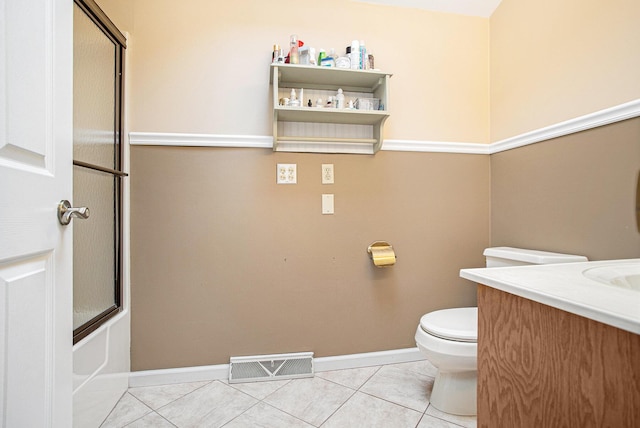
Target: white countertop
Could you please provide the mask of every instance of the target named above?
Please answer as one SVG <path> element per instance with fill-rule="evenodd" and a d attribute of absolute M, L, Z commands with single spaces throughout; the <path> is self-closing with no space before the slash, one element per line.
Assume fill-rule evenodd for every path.
<path fill-rule="evenodd" d="M 504 267 L 462 269 L 459 274 L 463 278 L 534 301 L 616 327 L 640 335 L 640 291 L 604 283 L 584 276 L 582 272 L 596 267 L 607 266 L 616 267 L 640 263 L 640 259 L 626 259 L 588 262 Z"/>

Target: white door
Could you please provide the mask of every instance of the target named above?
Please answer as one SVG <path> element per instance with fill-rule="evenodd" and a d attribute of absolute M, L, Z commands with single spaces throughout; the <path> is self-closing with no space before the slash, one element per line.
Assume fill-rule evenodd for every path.
<path fill-rule="evenodd" d="M 2 427 L 71 427 L 72 359 L 72 225 L 62 227 L 57 220 L 57 206 L 61 199 L 71 199 L 72 191 L 72 0 L 0 0 L 0 423 Z"/>

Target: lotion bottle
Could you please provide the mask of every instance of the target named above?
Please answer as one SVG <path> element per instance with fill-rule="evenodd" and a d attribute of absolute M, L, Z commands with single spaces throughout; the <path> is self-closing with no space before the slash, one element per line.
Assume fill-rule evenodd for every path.
<path fill-rule="evenodd" d="M 344 109 L 345 97 L 341 88 L 339 88 L 336 97 L 336 108 L 340 109 Z"/>

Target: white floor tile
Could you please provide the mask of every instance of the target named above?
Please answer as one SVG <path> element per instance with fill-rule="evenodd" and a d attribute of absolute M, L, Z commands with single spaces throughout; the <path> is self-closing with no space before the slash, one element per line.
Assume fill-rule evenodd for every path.
<path fill-rule="evenodd" d="M 189 383 L 154 387 L 132 388 L 119 402 L 101 427 L 108 428 L 159 428 L 212 427 L 239 428 L 246 427 L 309 428 L 313 426 L 325 428 L 340 427 L 394 427 L 441 428 L 477 427 L 476 417 L 466 417 L 446 414 L 428 404 L 436 370 L 427 360 L 382 366 L 317 373 L 315 378 L 238 384 L 230 385 L 221 381 Z"/>
<path fill-rule="evenodd" d="M 313 428 L 313 426 L 308 424 L 303 421 L 292 416 L 264 403 L 259 403 L 224 426 L 224 428 Z"/>
<path fill-rule="evenodd" d="M 437 368 L 427 360 L 421 360 L 421 361 L 393 364 L 387 366 L 395 367 L 414 372 L 422 375 L 429 376 L 435 378 L 437 373 Z"/>
<path fill-rule="evenodd" d="M 369 367 L 321 372 L 316 373 L 316 376 L 320 377 L 326 380 L 328 380 L 353 389 L 358 389 L 374 374 L 380 369 L 379 365 L 374 367 Z"/>
<path fill-rule="evenodd" d="M 370 378 L 360 390 L 360 391 L 374 396 L 409 408 L 420 412 L 424 412 L 429 404 L 430 393 L 433 386 L 434 378 L 419 373 L 394 366 L 384 366 Z"/>
<path fill-rule="evenodd" d="M 174 401 L 195 390 L 211 382 L 194 382 L 192 383 L 186 383 L 155 386 L 146 387 L 130 388 L 128 392 L 137 398 L 148 406 L 155 410 Z"/>
<path fill-rule="evenodd" d="M 144 416 L 152 411 L 150 408 L 128 393 L 125 393 L 123 396 L 101 426 L 101 428 L 120 428 Z"/>
<path fill-rule="evenodd" d="M 141 418 L 126 426 L 126 428 L 174 428 L 176 427 L 154 411 Z"/>
<path fill-rule="evenodd" d="M 430 416 L 425 414 L 421 420 L 417 428 L 460 428 L 460 426 L 447 421 Z"/>
<path fill-rule="evenodd" d="M 415 428 L 423 413 L 421 413 L 368 395 L 357 391 L 343 406 L 322 425 L 323 428 L 363 427 L 372 428 L 386 428 L 390 427 L 397 428 Z"/>
<path fill-rule="evenodd" d="M 262 400 L 283 386 L 290 382 L 290 380 L 279 380 L 277 381 L 270 381 L 247 383 L 229 384 L 230 386 L 243 392 L 259 400 Z"/>
<path fill-rule="evenodd" d="M 257 403 L 257 400 L 218 381 L 215 381 L 194 391 L 158 410 L 159 414 L 178 427 L 219 427 L 230 421 Z"/>
<path fill-rule="evenodd" d="M 477 425 L 477 416 L 461 416 L 445 413 L 437 409 L 431 404 L 426 411 L 425 415 L 432 416 L 452 423 L 458 426 L 461 426 L 467 428 L 475 428 Z"/>
<path fill-rule="evenodd" d="M 307 379 L 297 379 L 292 381 L 269 396 L 263 401 L 310 424 L 318 426 L 323 422 L 341 406 L 354 392 L 353 390 L 317 377 Z"/>

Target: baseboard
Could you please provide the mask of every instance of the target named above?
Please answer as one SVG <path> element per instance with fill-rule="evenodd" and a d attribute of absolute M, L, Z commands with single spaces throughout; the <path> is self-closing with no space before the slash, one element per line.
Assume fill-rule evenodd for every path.
<path fill-rule="evenodd" d="M 192 382 L 206 381 L 227 379 L 229 374 L 229 364 L 219 364 L 221 365 L 202 366 L 179 368 L 151 370 L 131 372 L 129 378 L 129 387 L 140 387 Z"/>
<path fill-rule="evenodd" d="M 398 363 L 409 362 L 424 360 L 425 358 L 417 347 L 412 348 L 366 353 L 314 358 L 314 363 L 315 371 L 318 372 L 347 369 Z"/>
<path fill-rule="evenodd" d="M 141 387 L 180 383 L 219 380 L 227 380 L 229 375 L 229 364 L 221 364 L 219 365 L 203 366 L 169 369 L 152 370 L 131 372 L 129 378 L 129 387 Z M 316 372 L 338 370 L 407 362 L 419 361 L 425 359 L 417 348 L 403 349 L 336 356 L 314 358 L 314 368 Z"/>

